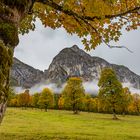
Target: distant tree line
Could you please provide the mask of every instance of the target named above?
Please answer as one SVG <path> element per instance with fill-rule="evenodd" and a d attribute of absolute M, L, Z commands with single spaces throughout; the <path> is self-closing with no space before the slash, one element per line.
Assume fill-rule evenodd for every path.
<path fill-rule="evenodd" d="M 93 112 L 106 113 L 112 113 L 113 115 L 113 119 L 117 119 L 116 113 L 117 114 L 123 114 L 121 115 L 129 114 L 140 115 L 140 95 L 136 93 L 131 93 L 128 87 L 123 88 L 121 82 L 119 82 L 115 73 L 112 69 L 108 68 L 105 68 L 101 73 L 101 75 L 98 83 L 99 89 L 98 95 L 94 96 L 90 94 L 85 93 L 85 91 L 82 83 L 82 79 L 77 77 L 73 77 L 69 78 L 66 85 L 63 90 L 61 94 L 57 94 L 48 88 L 44 88 L 40 93 L 29 94 L 29 90 L 25 90 L 24 92 L 19 94 L 15 94 L 12 90 L 11 92 L 13 93 L 9 98 L 8 105 L 10 107 L 21 107 L 25 109 L 29 107 L 32 108 L 38 108 L 46 111 L 49 109 L 72 110 L 74 114 L 78 114 L 81 111 Z"/>

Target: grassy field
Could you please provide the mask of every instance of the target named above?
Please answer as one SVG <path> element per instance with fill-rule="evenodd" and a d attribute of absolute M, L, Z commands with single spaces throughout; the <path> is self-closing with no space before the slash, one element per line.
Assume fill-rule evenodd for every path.
<path fill-rule="evenodd" d="M 126 117 L 119 116 L 120 120 L 115 121 L 115 120 L 110 119 L 113 117 L 111 115 L 105 114 L 89 113 L 81 112 L 80 115 L 73 115 L 72 112 L 68 111 L 61 111 L 51 110 L 47 112 L 45 112 L 38 110 L 33 110 L 29 109 L 25 110 L 12 108 L 8 108 L 4 119 L 3 122 L 0 127 L 0 140 L 140 140 L 140 117 L 138 116 L 124 116 Z"/>

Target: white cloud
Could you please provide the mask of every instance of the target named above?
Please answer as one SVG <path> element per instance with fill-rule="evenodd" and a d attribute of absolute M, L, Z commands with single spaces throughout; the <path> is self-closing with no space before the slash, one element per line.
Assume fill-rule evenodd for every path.
<path fill-rule="evenodd" d="M 60 87 L 59 88 L 56 84 L 52 83 L 41 83 L 37 84 L 29 89 L 31 94 L 33 94 L 37 92 L 41 93 L 40 92 L 45 88 L 48 88 L 52 90 L 55 94 L 56 93 L 60 94 L 63 90 L 66 84 L 66 83 L 64 84 Z M 89 82 L 83 82 L 83 86 L 85 90 L 86 95 L 87 94 L 91 94 L 96 95 L 98 94 L 99 87 L 98 86 L 98 81 L 93 81 Z M 128 87 L 133 95 L 135 93 L 140 94 L 140 89 L 137 89 L 133 88 L 133 86 L 129 83 L 123 83 L 123 85 L 122 83 L 123 87 Z M 15 87 L 14 89 L 17 94 L 22 93 L 26 90 L 25 89 L 21 87 Z"/>
<path fill-rule="evenodd" d="M 97 94 L 99 89 L 98 84 L 97 86 L 97 81 L 93 81 L 89 82 L 84 82 L 83 85 L 86 93 L 93 94 Z"/>
<path fill-rule="evenodd" d="M 54 92 L 55 93 L 61 93 L 65 85 L 64 83 L 61 87 L 58 87 L 56 84 L 52 83 L 47 84 L 49 83 L 39 83 L 29 89 L 30 90 L 30 94 L 33 94 L 37 92 L 40 93 L 44 88 L 48 88 Z M 21 87 L 14 87 L 14 90 L 17 94 L 22 93 L 26 90 L 27 89 L 25 89 Z"/>
<path fill-rule="evenodd" d="M 123 87 L 128 87 L 131 93 L 134 94 L 135 93 L 140 94 L 140 89 L 138 89 L 134 88 L 132 84 L 128 83 L 123 83 Z"/>
<path fill-rule="evenodd" d="M 38 21 L 36 25 L 36 29 L 35 31 L 20 37 L 20 43 L 16 49 L 15 50 L 15 57 L 19 58 L 22 61 L 34 67 L 42 70 L 47 69 L 52 60 L 62 49 L 66 47 L 70 47 L 76 44 L 81 48 L 84 49 L 84 47 L 81 42 L 79 38 L 75 35 L 71 36 L 72 35 L 67 34 L 65 30 L 61 28 L 56 30 L 53 30 L 49 28 L 44 28 L 39 21 Z M 139 29 L 135 31 L 127 32 L 127 33 L 123 31 L 123 35 L 117 45 L 125 45 L 135 53 L 131 53 L 124 49 L 110 49 L 106 46 L 103 43 L 102 45 L 97 47 L 96 49 L 89 52 L 88 53 L 95 56 L 101 57 L 112 63 L 123 65 L 127 66 L 128 67 L 133 71 L 138 74 L 140 74 L 140 63 L 139 59 L 140 47 L 140 38 L 139 40 L 140 33 L 140 29 Z"/>

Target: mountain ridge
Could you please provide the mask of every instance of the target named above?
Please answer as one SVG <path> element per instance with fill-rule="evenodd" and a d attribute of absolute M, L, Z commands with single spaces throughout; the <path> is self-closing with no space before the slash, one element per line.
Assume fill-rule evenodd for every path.
<path fill-rule="evenodd" d="M 11 77 L 16 80 L 18 81 L 18 86 L 27 87 L 31 87 L 38 83 L 43 81 L 47 81 L 48 83 L 52 83 L 61 84 L 65 83 L 68 78 L 72 76 L 76 76 L 80 77 L 85 81 L 89 81 L 98 80 L 100 76 L 101 70 L 105 67 L 110 67 L 114 69 L 117 75 L 119 80 L 123 83 L 129 83 L 135 88 L 140 89 L 140 76 L 131 71 L 128 67 L 120 65 L 112 64 L 108 62 L 102 58 L 94 56 L 91 56 L 81 49 L 76 45 L 74 45 L 70 48 L 65 48 L 58 53 L 53 59 L 51 64 L 50 64 L 48 69 L 44 71 L 44 72 L 34 68 L 22 62 L 16 58 L 14 58 L 14 61 L 13 66 L 11 72 Z M 21 74 L 18 73 L 19 70 Z"/>
<path fill-rule="evenodd" d="M 43 76 L 44 78 L 44 72 L 40 70 L 36 69 L 31 66 L 27 64 L 26 64 L 18 59 L 14 57 L 13 59 L 13 63 L 12 68 L 10 74 L 10 82 L 12 86 L 20 86 L 25 88 L 29 88 L 33 86 L 38 83 L 44 79 Z"/>
<path fill-rule="evenodd" d="M 86 81 L 98 80 L 100 76 L 101 70 L 105 67 L 110 67 L 114 69 L 120 81 L 125 83 L 130 82 L 135 88 L 139 88 L 140 86 L 140 76 L 131 71 L 130 69 L 124 66 L 117 65 L 115 64 L 111 64 L 105 60 L 99 57 L 93 56 L 91 56 L 85 52 L 81 49 L 77 48 L 79 47 L 75 45 L 73 47 L 69 48 L 65 48 L 62 50 L 61 50 L 59 54 L 55 56 L 47 71 L 47 76 L 48 77 L 44 78 L 53 83 L 62 83 L 66 81 L 68 77 L 73 76 L 79 76 L 81 77 Z"/>

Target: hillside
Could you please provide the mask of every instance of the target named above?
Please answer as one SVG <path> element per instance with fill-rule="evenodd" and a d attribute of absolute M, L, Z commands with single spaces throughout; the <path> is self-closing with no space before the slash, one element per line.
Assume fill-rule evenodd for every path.
<path fill-rule="evenodd" d="M 54 58 L 47 71 L 45 79 L 46 79 L 50 82 L 55 83 L 62 83 L 66 81 L 68 77 L 75 76 L 82 77 L 84 81 L 89 81 L 98 80 L 100 76 L 101 70 L 105 67 L 110 67 L 114 69 L 119 79 L 122 83 L 129 83 L 135 88 L 140 88 L 140 76 L 136 74 L 127 68 L 127 67 L 120 65 L 111 64 L 105 60 L 101 58 L 97 57 L 93 57 L 88 54 L 82 50 L 77 47 L 79 46 L 74 45 L 73 47 L 64 49 Z"/>
<path fill-rule="evenodd" d="M 44 76 L 44 75 L 43 71 L 41 71 L 30 66 L 22 62 L 16 58 L 14 58 L 13 61 L 13 65 L 11 71 L 10 78 L 11 76 L 11 85 L 14 86 L 19 86 L 27 88 L 29 88 L 33 86 L 43 80 Z"/>
<path fill-rule="evenodd" d="M 78 115 L 72 115 L 71 111 L 50 110 L 47 112 L 35 109 L 29 109 L 25 110 L 18 108 L 8 108 L 6 115 L 3 122 L 0 127 L 1 127 L 0 132 L 0 140 L 140 140 L 140 132 L 139 134 L 140 126 L 140 117 L 138 116 L 131 116 L 131 115 L 123 117 L 124 116 L 119 116 L 120 120 L 115 121 L 111 119 L 113 115 L 109 114 L 104 114 L 92 113 L 82 112 Z"/>
<path fill-rule="evenodd" d="M 101 70 L 105 67 L 110 67 L 114 69 L 119 79 L 122 83 L 129 83 L 135 88 L 139 89 L 140 87 L 140 76 L 136 74 L 127 68 L 127 67 L 120 65 L 111 64 L 105 60 L 101 58 L 97 57 L 93 57 L 88 54 L 84 51 L 78 48 L 79 47 L 75 45 L 70 48 L 66 48 L 64 49 L 57 55 L 54 58 L 48 69 L 44 71 L 45 72 L 36 69 L 22 62 L 16 58 L 14 58 L 14 63 L 11 72 L 12 85 L 16 86 L 20 86 L 24 87 L 29 88 L 40 82 L 45 80 L 49 83 L 53 83 L 60 84 L 65 83 L 68 78 L 72 76 L 76 76 L 80 77 L 85 81 L 89 81 L 98 80 L 100 76 Z"/>

